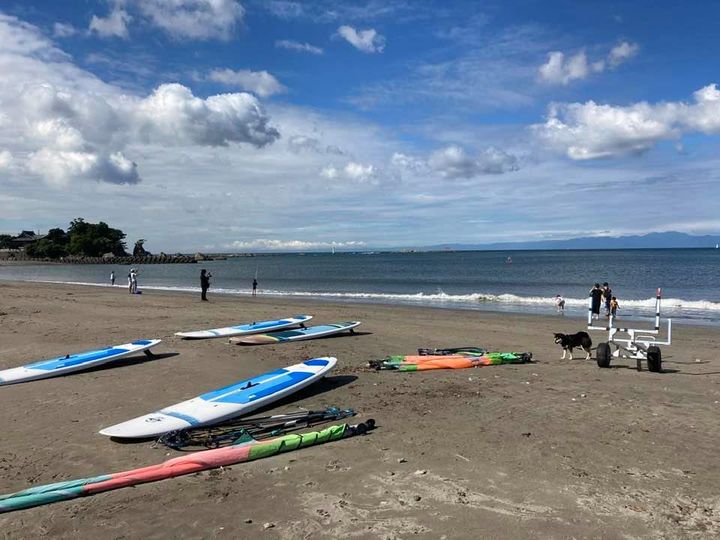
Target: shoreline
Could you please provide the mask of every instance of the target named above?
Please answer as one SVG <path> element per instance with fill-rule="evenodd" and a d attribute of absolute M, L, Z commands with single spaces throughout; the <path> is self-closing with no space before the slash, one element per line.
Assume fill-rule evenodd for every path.
<path fill-rule="evenodd" d="M 65 376 L 3 387 L 4 461 L 0 461 L 0 495 L 35 485 L 155 464 L 176 455 L 147 441 L 123 445 L 96 434 L 99 429 L 252 376 L 318 356 L 337 356 L 339 366 L 324 380 L 266 411 L 268 415 L 333 406 L 356 409 L 358 422 L 373 417 L 379 425 L 371 434 L 245 464 L 17 512 L 0 515 L 0 525 L 9 537 L 35 537 L 45 533 L 59 538 L 266 536 L 270 538 L 333 538 L 352 535 L 377 538 L 454 538 L 683 537 L 720 535 L 720 470 L 716 467 L 717 415 L 720 410 L 720 328 L 688 326 L 675 328 L 672 346 L 663 349 L 664 373 L 636 372 L 633 360 L 614 360 L 612 369 L 599 369 L 593 360 L 563 360 L 551 333 L 582 330 L 585 321 L 560 317 L 275 298 L 219 296 L 202 303 L 197 295 L 162 291 L 137 296 L 107 288 L 0 282 L 0 370 L 53 356 L 144 338 L 162 338 L 155 359 L 136 358 Z M 221 339 L 183 342 L 172 333 L 291 315 L 302 311 L 314 315 L 313 325 L 360 319 L 357 335 L 243 348 Z M 419 347 L 471 346 L 532 352 L 537 363 L 412 373 L 368 371 L 366 362 L 393 354 L 412 354 Z M 591 333 L 597 343 L 603 333 Z"/>
<path fill-rule="evenodd" d="M 533 302 L 525 303 L 499 302 L 490 300 L 462 301 L 438 300 L 432 301 L 428 298 L 419 297 L 415 300 L 415 295 L 404 295 L 378 294 L 374 297 L 361 293 L 330 293 L 322 292 L 312 293 L 261 291 L 258 296 L 278 300 L 345 304 L 376 305 L 388 307 L 403 306 L 419 309 L 445 309 L 454 311 L 563 317 L 570 319 L 585 319 L 587 311 L 587 304 L 585 300 L 566 305 L 565 313 L 556 313 L 555 307 Z M 720 327 L 720 318 L 671 314 L 662 313 L 663 319 L 672 318 L 675 325 L 710 327 Z M 643 327 L 654 321 L 654 298 L 637 302 L 652 302 L 652 311 L 647 307 L 643 307 L 640 312 L 627 314 L 616 320 L 621 324 L 638 325 Z M 101 288 L 109 289 L 113 286 L 106 283 L 57 281 L 53 280 L 13 280 L 9 279 L 0 281 L 17 285 L 28 283 Z M 200 287 L 185 287 L 166 285 L 143 285 L 139 289 L 157 292 L 187 294 L 199 294 Z M 251 297 L 251 290 L 244 292 L 235 289 L 211 288 L 209 294 L 223 297 L 246 298 Z M 126 289 L 124 284 L 118 283 L 113 287 L 121 289 Z M 395 298 L 394 302 L 389 298 Z"/>

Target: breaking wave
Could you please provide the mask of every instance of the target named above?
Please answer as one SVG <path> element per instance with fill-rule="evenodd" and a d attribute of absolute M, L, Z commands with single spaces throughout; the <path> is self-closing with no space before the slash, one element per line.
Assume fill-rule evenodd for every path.
<path fill-rule="evenodd" d="M 368 302 L 413 304 L 442 307 L 456 306 L 466 308 L 480 308 L 484 306 L 490 309 L 503 306 L 520 308 L 525 305 L 533 311 L 554 309 L 555 296 L 522 296 L 508 293 L 500 294 L 473 293 L 467 294 L 449 294 L 441 291 L 434 293 L 411 293 L 345 292 L 291 291 L 267 289 L 262 289 L 262 295 L 270 296 L 336 300 L 363 301 Z M 671 315 L 684 315 L 701 317 L 705 316 L 714 318 L 720 314 L 720 303 L 706 300 L 688 300 L 677 298 L 662 298 L 662 314 Z M 641 314 L 654 313 L 656 299 L 653 297 L 645 299 L 619 299 L 621 312 L 627 314 L 633 312 Z M 142 285 L 141 289 L 186 292 L 199 292 L 200 288 L 188 286 Z M 585 309 L 589 303 L 587 298 L 566 298 L 566 307 L 578 312 L 577 308 Z M 216 288 L 211 289 L 214 294 L 248 295 L 252 292 L 248 289 Z M 62 281 L 43 281 L 47 283 L 59 283 L 105 287 L 110 285 L 90 282 Z M 124 287 L 122 284 L 114 287 Z"/>

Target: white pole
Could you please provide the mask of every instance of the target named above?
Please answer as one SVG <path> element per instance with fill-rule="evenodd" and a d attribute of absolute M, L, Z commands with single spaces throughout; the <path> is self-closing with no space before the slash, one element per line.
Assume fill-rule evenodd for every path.
<path fill-rule="evenodd" d="M 588 326 L 592 326 L 592 305 L 593 299 L 592 290 L 589 295 L 588 308 Z"/>
<path fill-rule="evenodd" d="M 660 322 L 660 315 L 661 293 L 661 288 L 657 288 L 656 299 L 656 309 L 655 326 L 655 330 L 659 332 Z"/>

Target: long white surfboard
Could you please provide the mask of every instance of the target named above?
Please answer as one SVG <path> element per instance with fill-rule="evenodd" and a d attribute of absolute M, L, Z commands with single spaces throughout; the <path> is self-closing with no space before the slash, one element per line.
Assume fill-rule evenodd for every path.
<path fill-rule="evenodd" d="M 178 332 L 174 334 L 185 339 L 206 339 L 226 337 L 247 335 L 284 329 L 294 326 L 301 325 L 313 318 L 309 315 L 296 315 L 296 316 L 275 320 L 265 321 L 220 328 L 205 330 L 185 332 Z"/>
<path fill-rule="evenodd" d="M 0 371 L 0 385 L 17 383 L 45 378 L 53 377 L 98 366 L 128 356 L 142 352 L 147 352 L 162 341 L 158 339 L 138 340 L 130 343 L 83 352 L 40 361 L 18 367 Z"/>
<path fill-rule="evenodd" d="M 358 321 L 352 321 L 335 324 L 320 325 L 304 328 L 264 334 L 258 334 L 245 337 L 235 337 L 230 339 L 230 342 L 238 344 L 251 345 L 268 344 L 320 338 L 348 331 L 352 332 L 354 328 L 362 324 Z"/>
<path fill-rule="evenodd" d="M 295 392 L 307 386 L 326 375 L 335 366 L 337 359 L 333 357 L 320 357 L 270 372 L 206 393 L 194 398 L 101 430 L 99 434 L 121 438 L 142 438 L 155 437 L 171 431 L 217 423 L 230 418 L 243 415 Z"/>

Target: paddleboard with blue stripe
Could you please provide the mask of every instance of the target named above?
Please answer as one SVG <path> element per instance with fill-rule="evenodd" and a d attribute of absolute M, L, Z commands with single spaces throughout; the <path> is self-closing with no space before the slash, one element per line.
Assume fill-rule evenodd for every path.
<path fill-rule="evenodd" d="M 270 332 L 304 324 L 313 317 L 309 315 L 296 315 L 296 316 L 275 320 L 271 320 L 220 328 L 205 330 L 185 332 L 178 332 L 174 334 L 185 339 L 202 339 L 223 338 L 227 337 L 248 335 L 265 332 Z"/>
<path fill-rule="evenodd" d="M 300 390 L 326 375 L 335 366 L 337 359 L 333 357 L 323 357 L 311 359 L 285 368 L 272 371 L 201 395 L 194 398 L 101 430 L 99 434 L 121 438 L 146 438 L 159 436 L 170 431 L 217 423 L 230 418 L 247 414 L 259 408 Z"/>
<path fill-rule="evenodd" d="M 245 337 L 235 337 L 230 339 L 230 342 L 238 344 L 252 345 L 278 343 L 285 342 L 320 338 L 348 331 L 352 332 L 354 328 L 362 324 L 358 321 L 351 321 L 341 323 L 324 325 L 320 325 L 304 328 L 264 334 L 258 334 Z"/>
<path fill-rule="evenodd" d="M 98 366 L 131 355 L 146 351 L 160 343 L 160 339 L 144 339 L 125 344 L 93 350 L 75 354 L 69 354 L 55 358 L 36 362 L 19 367 L 7 369 L 0 372 L 0 385 L 17 383 L 57 376 Z"/>

